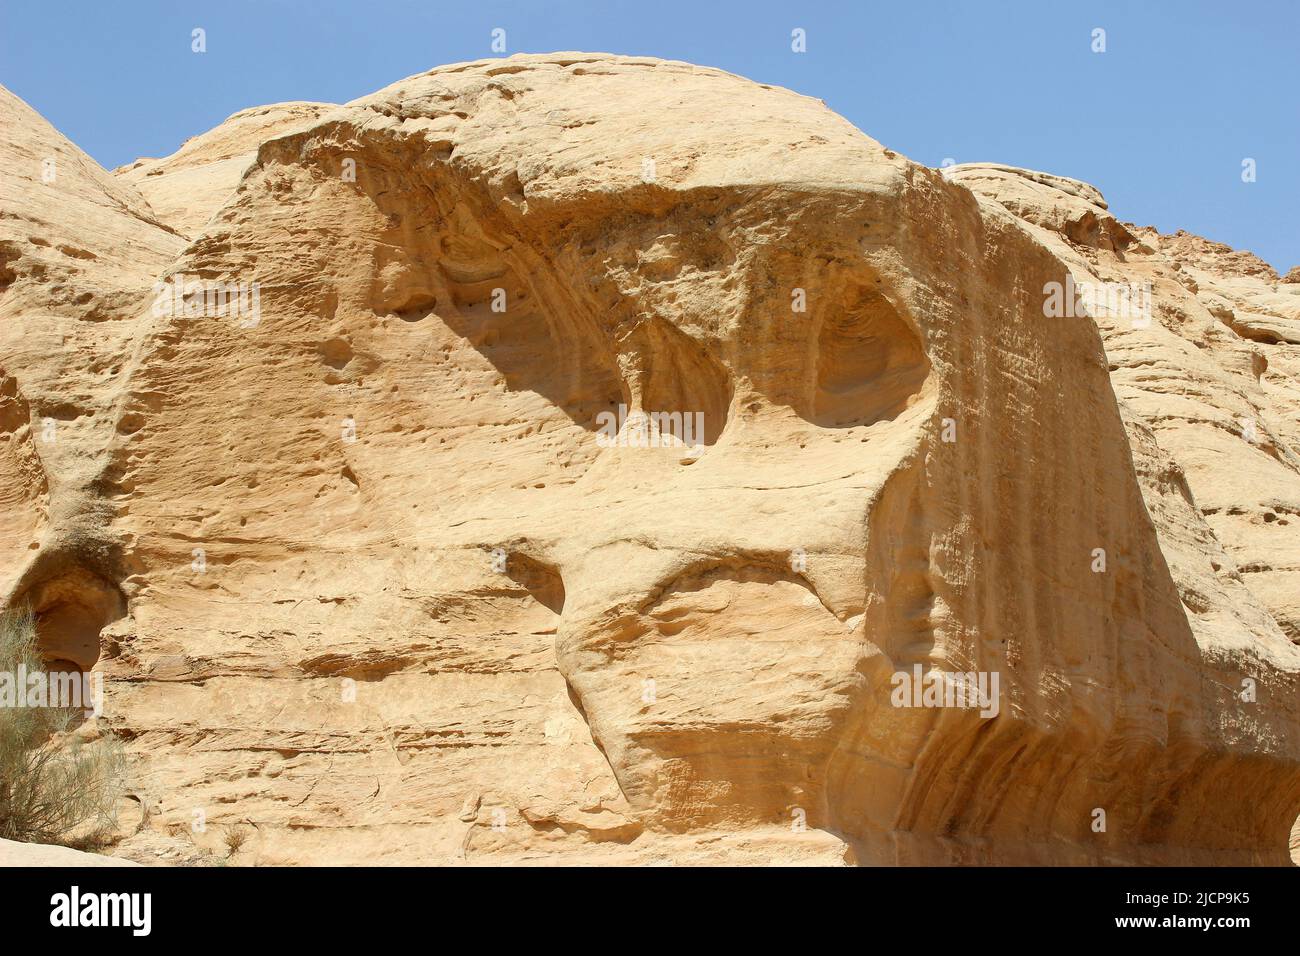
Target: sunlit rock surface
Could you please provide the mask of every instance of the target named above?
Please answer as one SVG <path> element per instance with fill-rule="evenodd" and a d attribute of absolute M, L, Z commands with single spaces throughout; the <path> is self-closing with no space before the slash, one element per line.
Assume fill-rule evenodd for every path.
<path fill-rule="evenodd" d="M 992 164 L 929 170 L 879 145 L 815 100 L 686 63 L 572 52 L 440 67 L 342 107 L 299 103 L 246 110 L 167 157 L 106 173 L 6 91 L 0 230 L 0 590 L 38 612 L 46 655 L 106 675 L 104 729 L 126 741 L 144 827 L 211 848 L 245 830 L 244 863 L 1284 863 L 1300 803 L 1300 289 L 1245 252 L 1120 223 L 1091 185 Z M 1149 284 L 1149 317 L 1045 313 L 1046 289 L 1073 283 Z M 990 707 L 896 706 L 896 673 L 997 675 Z"/>

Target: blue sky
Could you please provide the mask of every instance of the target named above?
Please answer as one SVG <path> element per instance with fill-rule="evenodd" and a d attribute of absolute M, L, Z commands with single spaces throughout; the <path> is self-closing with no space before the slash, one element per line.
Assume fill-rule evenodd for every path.
<path fill-rule="evenodd" d="M 489 56 L 492 28 L 505 28 L 509 53 L 578 50 L 654 55 L 706 64 L 821 98 L 871 136 L 921 163 L 996 161 L 1076 177 L 1098 185 L 1119 217 L 1168 231 L 1183 228 L 1259 254 L 1282 272 L 1300 263 L 1300 98 L 1300 3 L 1294 0 L 1094 2 L 944 2 L 723 2 L 666 0 L 511 2 L 411 0 L 271 0 L 90 2 L 0 0 L 0 80 L 109 169 L 143 155 L 160 156 L 244 107 L 290 99 L 343 102 L 439 64 Z M 792 53 L 789 33 L 798 26 L 807 32 L 807 53 Z M 207 30 L 207 53 L 191 53 L 192 28 Z M 1242 160 L 1256 160 L 1257 181 L 1242 183 Z M 1106 30 L 1106 52 L 1092 53 L 1092 30 Z"/>

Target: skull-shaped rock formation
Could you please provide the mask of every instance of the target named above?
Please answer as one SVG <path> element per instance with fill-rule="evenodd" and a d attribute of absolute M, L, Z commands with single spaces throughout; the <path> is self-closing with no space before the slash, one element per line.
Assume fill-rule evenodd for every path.
<path fill-rule="evenodd" d="M 105 173 L 7 92 L 0 255 L 3 595 L 37 610 L 48 653 L 107 676 L 103 730 L 127 740 L 149 828 L 215 846 L 225 828 L 250 827 L 249 858 L 262 862 L 445 862 L 1282 863 L 1300 804 L 1300 563 L 1300 443 L 1296 292 L 1261 263 L 1197 239 L 1123 226 L 1085 183 L 1003 167 L 925 168 L 879 145 L 815 100 L 686 63 L 574 52 L 443 66 L 346 105 L 291 104 L 246 111 L 168 157 Z M 1094 314 L 1046 315 L 1044 290 L 1069 282 L 1153 282 L 1156 320 L 1143 328 Z M 976 700 L 931 699 L 907 682 L 964 690 L 961 674 L 981 682 Z"/>

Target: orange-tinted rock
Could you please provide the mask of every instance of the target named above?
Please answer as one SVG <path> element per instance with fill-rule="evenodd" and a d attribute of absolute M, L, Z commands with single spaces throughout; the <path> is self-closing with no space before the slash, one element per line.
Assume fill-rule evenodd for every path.
<path fill-rule="evenodd" d="M 0 299 L 13 410 L 10 470 L 27 476 L 0 517 L 18 530 L 0 555 L 11 596 L 62 594 L 45 613 L 76 604 L 109 685 L 104 726 L 127 739 L 151 826 L 215 846 L 228 827 L 249 826 L 248 862 L 1113 863 L 1284 862 L 1300 799 L 1300 568 L 1289 524 L 1300 517 L 1293 289 L 1247 255 L 1119 223 L 1090 185 L 1007 167 L 924 168 L 877 144 L 815 100 L 689 64 L 575 52 L 443 66 L 336 109 L 301 103 L 243 112 L 168 158 L 78 180 L 121 199 L 101 228 L 151 251 L 117 279 L 111 349 L 38 277 Z M 1101 316 L 1047 317 L 1045 289 L 1070 281 L 1152 282 L 1155 321 L 1133 329 Z M 997 677 L 988 706 L 896 706 L 898 677 L 931 671 Z M 47 459 L 32 436 L 59 390 L 84 395 L 90 414 Z M 32 181 L 19 189 L 52 243 L 78 225 Z M 27 277 L 45 254 L 18 242 L 6 268 Z M 33 338 L 67 328 L 74 346 L 40 355 Z"/>

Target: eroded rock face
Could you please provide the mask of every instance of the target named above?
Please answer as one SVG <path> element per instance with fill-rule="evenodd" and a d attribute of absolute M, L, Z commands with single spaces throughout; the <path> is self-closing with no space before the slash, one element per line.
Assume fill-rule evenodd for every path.
<path fill-rule="evenodd" d="M 238 186 L 244 172 L 256 157 L 257 147 L 264 140 L 308 126 L 334 107 L 330 104 L 292 102 L 252 108 L 236 113 L 215 129 L 189 140 L 170 156 L 162 159 L 143 158 L 113 172 L 117 178 L 134 186 L 156 214 L 187 239 L 196 238 L 213 214 L 222 208 Z"/>
<path fill-rule="evenodd" d="M 284 862 L 1282 862 L 1300 803 L 1299 588 L 1292 521 L 1299 515 L 1293 290 L 1262 264 L 1190 236 L 1164 237 L 1118 223 L 1092 186 L 999 166 L 931 171 L 881 147 L 816 101 L 689 64 L 591 54 L 553 54 L 441 67 L 339 108 L 297 103 L 241 113 L 169 158 L 73 181 L 74 201 L 96 203 L 97 229 L 151 251 L 116 278 L 110 343 L 37 266 L 81 227 L 29 181 L 10 181 L 31 213 L 6 245 L 3 468 L 23 478 L 4 501 L 6 594 L 73 594 L 98 637 L 108 728 L 128 740 L 150 826 L 217 843 L 224 827 L 252 826 L 248 859 Z M 1161 318 L 1141 331 L 1089 316 L 1046 318 L 1044 288 L 1072 276 L 1151 277 Z M 894 706 L 895 674 L 935 670 L 998 676 L 992 708 Z M 89 410 L 47 456 L 39 422 L 63 391 Z M 74 150 L 35 116 L 21 117 L 35 144 L 5 157 L 6 169 L 45 149 Z M 216 315 L 213 285 L 257 287 L 256 311 Z M 636 428 L 648 412 L 665 432 L 700 423 L 689 446 Z M 31 341 L 53 328 L 73 344 L 41 357 Z M 1245 443 L 1226 423 L 1253 414 L 1257 441 Z"/>
<path fill-rule="evenodd" d="M 1183 474 L 1195 507 L 1231 560 L 1212 568 L 1220 579 L 1243 582 L 1292 642 L 1300 643 L 1300 385 L 1300 286 L 1282 281 L 1270 267 L 1252 255 L 1184 233 L 1163 237 L 1154 230 L 1120 223 L 1103 209 L 1073 200 L 1073 213 L 1051 215 L 1071 202 L 1058 191 L 1042 191 L 1037 202 L 1023 200 L 1024 178 L 1033 183 L 1040 174 L 958 165 L 950 177 L 1022 216 L 1034 236 L 1057 252 L 1074 282 L 1142 286 L 1151 289 L 1149 316 L 1115 315 L 1096 309 L 1118 399 L 1136 415 Z M 1204 614 L 1209 601 L 1188 582 L 1182 599 L 1195 614 Z M 1078 222 L 1093 222 L 1091 233 L 1081 233 Z"/>

